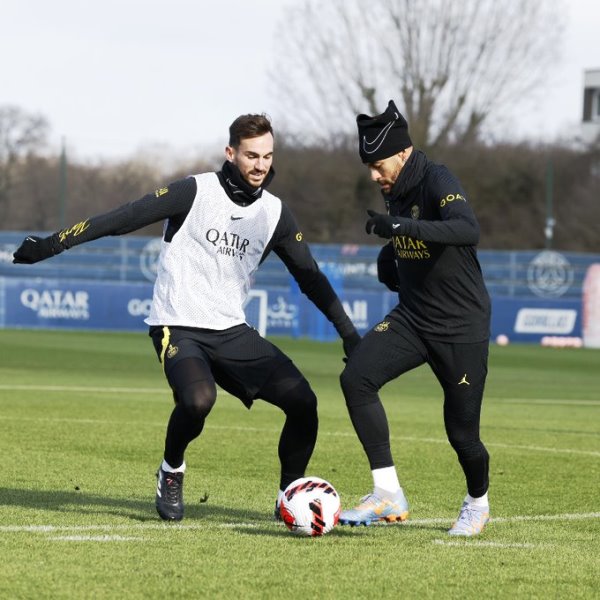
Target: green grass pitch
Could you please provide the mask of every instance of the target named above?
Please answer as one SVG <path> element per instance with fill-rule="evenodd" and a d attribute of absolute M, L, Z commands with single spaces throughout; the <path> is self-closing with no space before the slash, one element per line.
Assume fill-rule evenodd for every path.
<path fill-rule="evenodd" d="M 161 523 L 154 510 L 155 472 L 161 458 L 166 424 L 173 402 L 148 337 L 144 334 L 4 330 L 0 332 L 0 444 L 2 460 L 0 491 L 0 598 L 367 598 L 599 598 L 600 538 L 600 351 L 516 345 L 491 348 L 489 375 L 482 420 L 482 437 L 491 454 L 491 522 L 479 538 L 454 540 L 446 534 L 465 493 L 463 477 L 443 430 L 440 390 L 427 366 L 418 369 L 387 385 L 381 393 L 389 419 L 396 464 L 412 510 L 407 524 L 356 528 L 338 527 L 322 538 L 297 538 L 271 519 L 278 479 L 277 441 L 283 420 L 280 411 L 258 400 L 249 412 L 233 397 L 221 393 L 201 438 L 193 443 L 187 453 L 186 518 L 179 524 Z M 319 397 L 320 437 L 307 473 L 330 480 L 341 495 L 343 506 L 351 506 L 372 488 L 369 467 L 350 424 L 337 380 L 342 367 L 341 344 L 279 338 L 274 340 L 304 372 Z"/>

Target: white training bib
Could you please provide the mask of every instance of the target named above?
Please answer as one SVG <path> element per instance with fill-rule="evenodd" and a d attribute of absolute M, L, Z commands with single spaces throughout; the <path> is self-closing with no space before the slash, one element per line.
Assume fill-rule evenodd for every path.
<path fill-rule="evenodd" d="M 183 223 L 170 242 L 162 242 L 150 316 L 144 321 L 150 325 L 183 326 L 221 330 L 246 322 L 243 308 L 250 288 L 252 275 L 258 267 L 264 251 L 274 232 L 281 215 L 281 200 L 264 190 L 260 198 L 247 207 L 240 207 L 230 200 L 215 173 L 196 174 L 197 192 L 192 206 Z"/>

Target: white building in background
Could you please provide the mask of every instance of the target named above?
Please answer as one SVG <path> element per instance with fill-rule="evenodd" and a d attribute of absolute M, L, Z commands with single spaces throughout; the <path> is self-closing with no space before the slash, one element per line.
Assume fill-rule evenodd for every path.
<path fill-rule="evenodd" d="M 589 144 L 600 138 L 600 69 L 584 70 L 583 118 L 582 119 L 582 138 L 584 142 Z"/>

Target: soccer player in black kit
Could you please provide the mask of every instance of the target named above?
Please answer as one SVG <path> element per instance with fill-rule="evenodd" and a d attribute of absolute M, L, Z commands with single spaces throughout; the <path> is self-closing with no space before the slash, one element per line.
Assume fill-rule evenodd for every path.
<path fill-rule="evenodd" d="M 46 238 L 28 236 L 14 254 L 14 263 L 32 264 L 80 244 L 105 236 L 126 234 L 158 221 L 164 221 L 163 238 L 150 315 L 146 320 L 153 343 L 176 402 L 167 426 L 164 457 L 157 473 L 156 509 L 163 520 L 181 520 L 184 513 L 183 493 L 184 453 L 189 443 L 201 434 L 207 417 L 217 399 L 217 384 L 250 407 L 257 398 L 279 407 L 286 416 L 278 447 L 281 466 L 276 511 L 286 485 L 303 476 L 315 445 L 318 425 L 317 400 L 310 386 L 290 358 L 246 323 L 243 308 L 254 272 L 272 250 L 278 255 L 309 299 L 332 322 L 343 341 L 344 354 L 349 357 L 361 339 L 324 274 L 320 271 L 287 205 L 265 189 L 275 175 L 272 168 L 274 143 L 271 122 L 265 115 L 240 115 L 231 125 L 222 170 L 187 177 L 110 212 L 86 220 Z"/>
<path fill-rule="evenodd" d="M 448 532 L 452 535 L 470 536 L 479 534 L 489 519 L 488 488 L 488 454 L 479 435 L 480 414 L 487 369 L 490 321 L 490 301 L 483 279 L 475 248 L 479 238 L 479 226 L 460 183 L 446 167 L 432 162 L 412 145 L 406 121 L 391 100 L 385 112 L 376 116 L 358 115 L 359 155 L 370 171 L 372 180 L 380 185 L 387 210 L 385 214 L 369 211 L 366 232 L 389 240 L 378 256 L 378 278 L 399 295 L 399 304 L 363 337 L 361 344 L 349 359 L 341 376 L 341 383 L 351 420 L 369 461 L 375 487 L 356 508 L 342 512 L 339 522 L 350 525 L 369 524 L 375 521 L 403 521 L 408 517 L 409 507 L 399 482 L 391 453 L 387 417 L 377 392 L 386 383 L 425 363 L 429 365 L 444 391 L 443 415 L 448 439 L 456 453 L 466 479 L 467 494 L 457 520 Z"/>

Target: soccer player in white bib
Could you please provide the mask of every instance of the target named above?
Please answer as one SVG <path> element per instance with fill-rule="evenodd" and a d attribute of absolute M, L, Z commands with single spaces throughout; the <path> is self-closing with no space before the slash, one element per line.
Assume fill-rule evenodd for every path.
<path fill-rule="evenodd" d="M 164 220 L 163 237 L 150 315 L 145 321 L 176 402 L 167 426 L 164 456 L 157 473 L 156 508 L 162 520 L 181 520 L 184 514 L 183 481 L 186 468 L 184 454 L 190 442 L 199 436 L 217 397 L 217 385 L 241 400 L 249 409 L 256 398 L 279 407 L 286 416 L 278 447 L 281 468 L 276 509 L 286 485 L 304 475 L 316 441 L 318 424 L 317 399 L 309 384 L 288 356 L 248 325 L 243 308 L 255 271 L 271 251 L 275 252 L 298 283 L 301 290 L 333 324 L 342 339 L 345 355 L 349 356 L 361 340 L 325 275 L 320 271 L 288 206 L 265 189 L 273 178 L 274 137 L 271 122 L 265 114 L 240 115 L 231 126 L 222 170 L 187 177 L 116 209 L 91 218 L 45 238 L 28 236 L 14 254 L 14 263 L 32 264 L 63 252 L 73 246 L 105 236 L 125 234 Z"/>

